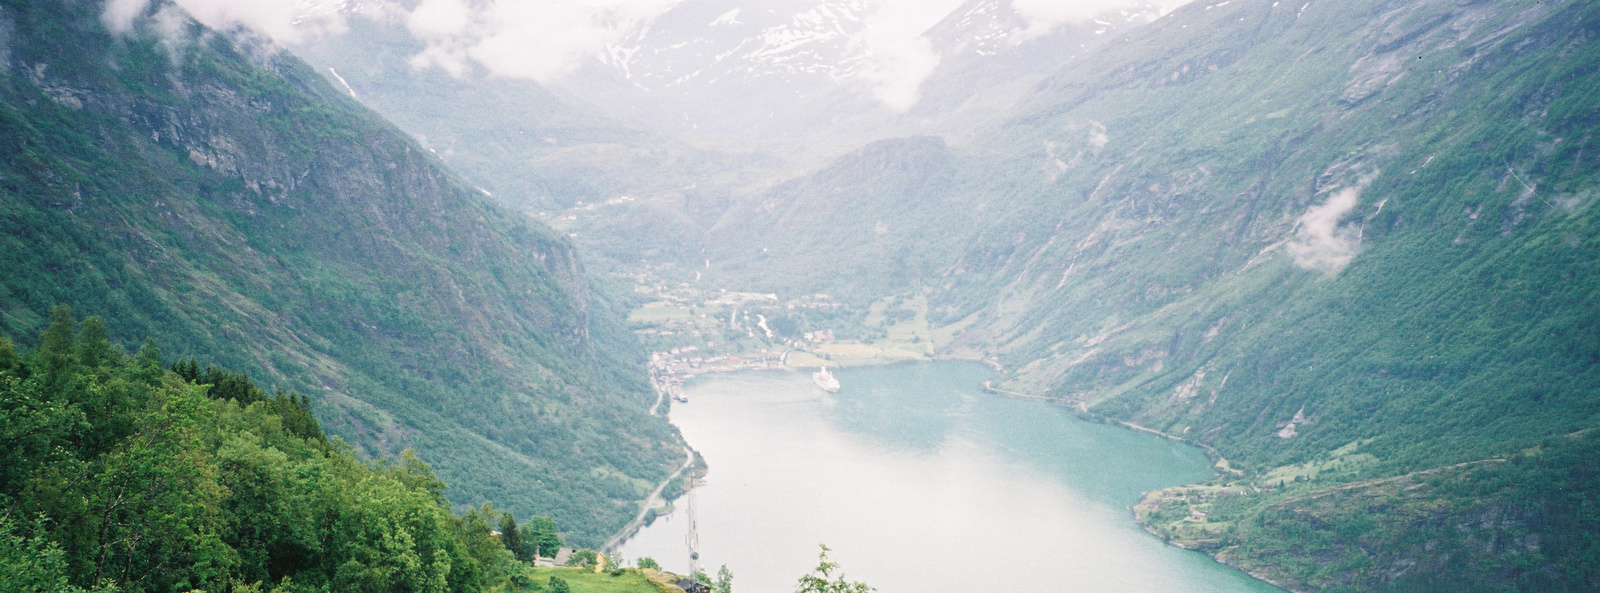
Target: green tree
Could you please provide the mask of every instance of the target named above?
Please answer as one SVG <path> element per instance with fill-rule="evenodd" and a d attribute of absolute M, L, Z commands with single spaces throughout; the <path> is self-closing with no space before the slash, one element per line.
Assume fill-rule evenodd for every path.
<path fill-rule="evenodd" d="M 100 318 L 91 316 L 82 321 L 78 347 L 78 355 L 79 363 L 86 367 L 97 368 L 107 364 L 118 362 L 119 357 L 114 345 L 109 340 L 106 327 Z"/>
<path fill-rule="evenodd" d="M 536 516 L 529 522 L 527 531 L 532 531 L 531 538 L 536 545 L 538 557 L 551 558 L 556 556 L 563 544 L 553 519 L 546 516 Z"/>
<path fill-rule="evenodd" d="M 576 551 L 571 554 L 567 562 L 567 566 L 592 568 L 598 563 L 598 555 L 596 551 L 587 549 Z"/>
<path fill-rule="evenodd" d="M 530 561 L 529 555 L 524 542 L 520 536 L 518 526 L 512 513 L 504 513 L 501 518 L 499 529 L 499 536 L 504 547 L 511 552 L 518 561 Z"/>
<path fill-rule="evenodd" d="M 712 584 L 711 588 L 714 593 L 731 593 L 733 576 L 730 570 L 725 564 L 719 568 L 716 579 Z"/>
<path fill-rule="evenodd" d="M 14 345 L 12 341 L 4 336 L 0 336 L 0 372 L 11 370 L 17 365 L 17 353 Z"/>
<path fill-rule="evenodd" d="M 558 576 L 550 576 L 547 586 L 549 593 L 570 593 L 570 587 L 566 580 Z"/>
<path fill-rule="evenodd" d="M 819 564 L 812 572 L 800 578 L 797 584 L 796 593 L 867 593 L 876 590 L 862 582 L 847 582 L 837 563 L 829 562 L 828 557 L 829 548 L 825 545 L 821 545 L 821 551 L 819 555 Z"/>
<path fill-rule="evenodd" d="M 70 585 L 66 575 L 68 569 L 64 551 L 55 542 L 45 539 L 41 534 L 44 530 L 41 520 L 33 525 L 33 536 L 24 537 L 8 515 L 0 515 L 0 590 L 9 593 L 85 593 L 84 589 Z M 120 590 L 108 582 L 95 589 L 95 593 L 114 593 Z"/>
<path fill-rule="evenodd" d="M 76 334 L 70 306 L 58 305 L 51 310 L 49 323 L 41 339 L 38 355 L 45 376 L 45 388 L 52 392 L 63 392 L 78 360 L 76 348 Z"/>
<path fill-rule="evenodd" d="M 91 318 L 75 333 L 69 309 L 60 308 L 35 351 L 18 353 L 8 340 L 0 340 L 5 363 L 0 369 L 0 591 L 78 591 L 112 582 L 128 593 L 187 590 L 238 591 L 338 591 L 472 593 L 496 588 L 509 581 L 511 558 L 487 522 L 501 518 L 490 506 L 453 516 L 443 495 L 445 485 L 409 450 L 398 462 L 362 463 L 340 441 L 327 442 L 303 395 L 281 393 L 271 399 L 246 376 L 219 369 L 181 373 L 164 370 L 159 349 L 149 341 L 132 358 L 106 340 L 102 324 Z M 196 381 L 217 378 L 237 395 L 219 399 L 215 384 Z M 36 517 L 31 531 L 17 526 L 16 517 Z"/>
<path fill-rule="evenodd" d="M 644 569 L 660 570 L 660 566 L 657 561 L 650 557 L 642 557 L 637 560 L 637 568 Z"/>

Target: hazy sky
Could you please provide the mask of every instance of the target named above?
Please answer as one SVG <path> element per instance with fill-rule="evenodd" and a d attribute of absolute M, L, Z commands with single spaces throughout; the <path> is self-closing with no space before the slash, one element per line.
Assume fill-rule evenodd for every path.
<path fill-rule="evenodd" d="M 495 75 L 551 83 L 566 75 L 619 39 L 633 25 L 658 15 L 685 0 L 423 0 L 408 12 L 391 0 L 352 0 L 366 7 L 368 14 L 384 14 L 404 20 L 408 29 L 428 46 L 412 62 L 419 68 L 438 67 L 460 76 L 474 63 Z M 860 77 L 869 92 L 892 109 L 905 110 L 915 103 L 919 84 L 937 67 L 938 57 L 921 34 L 965 0 L 876 0 L 878 8 L 868 19 L 861 41 L 869 57 Z M 336 34 L 343 30 L 343 16 L 336 9 L 342 0 L 173 0 L 197 19 L 217 30 L 244 26 L 289 45 L 315 35 Z M 1107 10 L 1143 2 L 1136 0 L 1012 0 L 1016 9 L 1030 21 L 1029 32 L 1042 33 L 1059 24 L 1086 19 Z M 125 31 L 150 10 L 151 0 L 107 0 L 104 18 L 112 30 Z M 1184 0 L 1154 0 L 1171 6 Z"/>

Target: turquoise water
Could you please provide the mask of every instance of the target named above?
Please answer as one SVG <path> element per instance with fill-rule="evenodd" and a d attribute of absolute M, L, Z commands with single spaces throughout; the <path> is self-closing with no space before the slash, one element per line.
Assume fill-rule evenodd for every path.
<path fill-rule="evenodd" d="M 814 566 L 819 543 L 826 543 L 850 580 L 863 580 L 883 593 L 985 592 L 1267 592 L 1280 591 L 1201 555 L 1169 546 L 1139 528 L 1129 510 L 1143 491 L 1205 480 L 1211 475 L 1204 453 L 1153 436 L 1079 420 L 1061 407 L 990 395 L 979 388 L 989 371 L 975 364 L 941 362 L 843 370 L 839 394 L 826 395 L 803 373 L 771 372 L 716 376 L 690 385 L 687 402 L 674 405 L 671 418 L 712 469 L 694 494 L 702 563 L 711 574 L 724 563 L 733 571 L 738 593 L 793 592 L 795 580 Z M 678 500 L 679 511 L 658 519 L 621 548 L 626 559 L 652 556 L 668 570 L 686 571 L 684 499 Z"/>

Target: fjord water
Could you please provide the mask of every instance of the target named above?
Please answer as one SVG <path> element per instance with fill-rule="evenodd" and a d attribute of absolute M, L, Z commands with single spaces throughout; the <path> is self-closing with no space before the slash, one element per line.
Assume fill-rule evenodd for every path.
<path fill-rule="evenodd" d="M 1205 480 L 1211 475 L 1203 452 L 1149 435 L 1080 420 L 1062 408 L 1038 402 L 1014 400 L 982 392 L 988 369 L 969 363 L 935 362 L 840 371 L 841 391 L 828 396 L 806 374 L 785 372 L 746 373 L 705 378 L 688 386 L 689 403 L 675 404 L 670 418 L 708 462 L 711 471 L 694 493 L 702 561 L 707 573 L 726 563 L 739 593 L 793 592 L 796 579 L 815 566 L 819 543 L 826 543 L 850 580 L 863 580 L 883 593 L 1004 592 L 1266 592 L 1279 590 L 1197 553 L 1171 547 L 1140 529 L 1128 509 L 1145 490 Z M 678 499 L 675 513 L 659 518 L 621 548 L 627 560 L 651 556 L 669 570 L 687 571 L 685 499 Z"/>

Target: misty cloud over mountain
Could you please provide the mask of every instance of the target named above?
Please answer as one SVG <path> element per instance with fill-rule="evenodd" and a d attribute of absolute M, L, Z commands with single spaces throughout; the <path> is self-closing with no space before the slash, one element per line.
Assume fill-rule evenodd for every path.
<path fill-rule="evenodd" d="M 628 80 L 664 74 L 652 68 L 672 65 L 673 59 L 650 61 L 686 47 L 709 51 L 710 68 L 730 58 L 770 57 L 792 51 L 814 58 L 830 58 L 830 65 L 802 64 L 793 68 L 824 74 L 834 82 L 849 82 L 856 91 L 896 113 L 907 112 L 921 99 L 920 86 L 934 73 L 948 52 L 926 34 L 942 21 L 960 12 L 1013 12 L 1018 18 L 1008 33 L 1019 43 L 1046 35 L 1061 25 L 1087 22 L 1110 11 L 1133 8 L 1167 11 L 1186 2 L 1178 0 L 921 0 L 770 0 L 755 3 L 720 0 L 424 0 L 409 2 L 382 0 L 175 0 L 175 4 L 204 24 L 218 30 L 248 29 L 290 46 L 318 36 L 343 34 L 350 16 L 399 23 L 425 47 L 410 62 L 418 69 L 438 68 L 460 78 L 476 71 L 495 77 L 532 80 L 545 85 L 560 85 L 581 69 L 604 65 Z M 123 32 L 161 12 L 150 0 L 110 0 L 102 16 L 111 29 Z M 674 30 L 674 44 L 653 44 L 662 28 Z M 706 68 L 677 74 L 677 84 L 706 72 Z M 701 29 L 691 39 L 682 39 L 687 24 Z M 730 30 L 742 36 L 737 40 L 717 39 Z M 832 46 L 835 56 L 818 46 Z"/>

